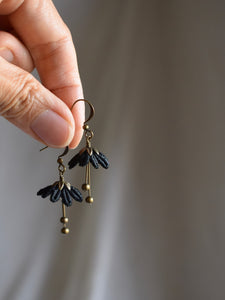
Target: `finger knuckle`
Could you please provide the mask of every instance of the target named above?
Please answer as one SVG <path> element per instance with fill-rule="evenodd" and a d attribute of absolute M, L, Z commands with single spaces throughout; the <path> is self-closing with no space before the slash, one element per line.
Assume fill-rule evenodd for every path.
<path fill-rule="evenodd" d="M 26 114 L 30 112 L 36 97 L 35 97 L 38 87 L 32 76 L 29 74 L 24 74 L 17 76 L 12 80 L 11 85 L 13 88 L 5 94 L 2 98 L 0 102 L 0 111 L 1 115 L 8 119 L 15 119 L 22 118 Z"/>
<path fill-rule="evenodd" d="M 72 38 L 70 32 L 66 33 L 65 31 L 64 34 L 57 39 L 53 41 L 47 42 L 49 43 L 39 44 L 32 48 L 32 52 L 35 59 L 42 63 L 50 58 L 52 58 L 58 55 L 67 47 L 70 47 L 73 42 L 72 43 Z"/>

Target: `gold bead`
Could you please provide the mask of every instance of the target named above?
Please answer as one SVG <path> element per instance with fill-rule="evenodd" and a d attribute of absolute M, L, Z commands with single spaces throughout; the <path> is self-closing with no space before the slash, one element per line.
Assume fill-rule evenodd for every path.
<path fill-rule="evenodd" d="M 63 223 L 68 223 L 69 219 L 66 217 L 61 217 L 60 222 Z"/>
<path fill-rule="evenodd" d="M 58 158 L 57 161 L 57 163 L 62 164 L 63 163 L 63 159 L 62 158 Z"/>
<path fill-rule="evenodd" d="M 84 124 L 83 127 L 84 130 L 88 130 L 89 129 L 89 125 L 88 124 Z"/>
<path fill-rule="evenodd" d="M 89 189 L 90 191 L 90 184 L 83 184 L 82 186 L 82 190 L 88 191 Z"/>
<path fill-rule="evenodd" d="M 69 228 L 67 228 L 63 227 L 61 230 L 62 233 L 65 234 L 69 234 Z"/>
<path fill-rule="evenodd" d="M 84 200 L 88 203 L 93 203 L 94 200 L 93 197 L 89 196 Z"/>

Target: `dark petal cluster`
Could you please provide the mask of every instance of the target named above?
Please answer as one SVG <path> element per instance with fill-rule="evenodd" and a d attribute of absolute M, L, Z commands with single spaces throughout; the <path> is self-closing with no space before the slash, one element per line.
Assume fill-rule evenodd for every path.
<path fill-rule="evenodd" d="M 71 185 L 70 190 L 65 183 L 63 187 L 60 191 L 59 185 L 58 183 L 46 187 L 38 191 L 37 195 L 42 197 L 43 198 L 50 196 L 50 201 L 52 202 L 56 202 L 61 198 L 63 203 L 67 206 L 71 206 L 72 204 L 72 199 L 73 199 L 79 202 L 82 202 L 83 198 L 82 199 L 82 195 L 78 189 L 72 186 Z"/>
<path fill-rule="evenodd" d="M 108 169 L 109 165 L 108 159 L 106 157 L 103 153 L 99 152 L 98 152 L 93 149 L 93 154 L 90 158 L 90 160 L 93 166 L 97 169 L 99 167 L 99 163 L 103 168 Z"/>
<path fill-rule="evenodd" d="M 90 157 L 90 156 L 87 150 L 83 150 L 78 153 L 69 161 L 68 166 L 69 164 L 69 169 L 73 168 L 74 167 L 78 164 L 80 165 L 78 166 L 85 166 L 89 163 Z"/>
<path fill-rule="evenodd" d="M 55 184 L 51 185 L 50 185 L 44 188 L 40 189 L 37 193 L 37 195 L 43 197 L 41 198 L 45 198 L 52 194 L 56 189 L 57 187 L 57 185 L 53 185 Z"/>
<path fill-rule="evenodd" d="M 83 151 L 82 151 L 77 154 L 69 161 L 68 166 L 69 164 L 69 169 L 71 169 L 77 165 L 78 163 L 80 167 L 81 166 L 85 166 L 90 162 L 93 166 L 94 168 L 98 169 L 100 164 L 103 168 L 108 169 L 109 165 L 108 159 L 107 159 L 105 155 L 100 152 L 99 152 L 94 149 L 92 149 L 92 153 L 91 155 L 89 154 L 87 149 Z"/>

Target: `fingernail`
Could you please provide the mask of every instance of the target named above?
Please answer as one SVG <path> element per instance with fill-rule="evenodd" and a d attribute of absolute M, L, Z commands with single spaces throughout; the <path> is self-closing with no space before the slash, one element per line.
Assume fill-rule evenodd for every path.
<path fill-rule="evenodd" d="M 31 127 L 31 129 L 48 145 L 54 147 L 59 147 L 66 146 L 70 141 L 69 137 L 70 138 L 72 134 L 72 128 L 67 121 L 66 121 L 60 116 L 54 112 L 50 110 L 47 110 L 43 112 L 32 122 Z"/>
<path fill-rule="evenodd" d="M 11 50 L 5 47 L 0 47 L 0 56 L 2 57 L 9 62 L 13 62 L 14 58 L 14 56 Z"/>

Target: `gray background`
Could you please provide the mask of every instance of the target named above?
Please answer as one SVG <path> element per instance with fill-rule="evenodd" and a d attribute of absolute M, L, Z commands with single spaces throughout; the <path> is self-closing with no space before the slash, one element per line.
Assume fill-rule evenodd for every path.
<path fill-rule="evenodd" d="M 0 180 L 1 200 L 0 220 L 1 236 L 0 257 L 0 300 L 70 300 L 74 299 L 91 300 L 221 300 L 225 298 L 225 146 L 224 139 L 225 117 L 224 84 L 225 66 L 224 49 L 225 1 L 172 1 L 116 0 L 112 1 L 94 0 L 54 1 L 73 34 L 86 98 L 93 102 L 96 109 L 96 118 L 90 123 L 95 131 L 94 144 L 109 157 L 111 165 L 109 171 L 101 170 L 92 172 L 95 202 L 93 206 L 76 203 L 68 210 L 71 234 L 67 237 L 59 235 L 60 226 L 61 206 L 35 196 L 37 190 L 57 179 L 57 168 L 56 159 L 61 151 L 53 149 L 38 151 L 43 146 L 0 118 Z M 83 177 L 83 169 L 77 169 L 66 174 L 68 179 L 78 187 Z M 76 152 L 71 152 L 68 159 Z"/>

